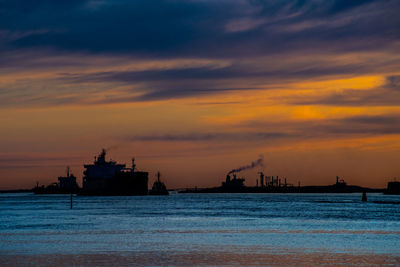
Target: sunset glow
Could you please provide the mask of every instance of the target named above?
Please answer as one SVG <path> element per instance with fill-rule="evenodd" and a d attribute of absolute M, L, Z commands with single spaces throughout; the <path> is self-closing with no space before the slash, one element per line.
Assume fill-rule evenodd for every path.
<path fill-rule="evenodd" d="M 150 183 L 154 180 L 159 170 L 170 188 L 219 186 L 227 171 L 264 155 L 264 173 L 286 177 L 292 183 L 328 185 L 334 183 L 336 175 L 341 176 L 350 184 L 381 188 L 400 173 L 400 25 L 398 13 L 400 6 L 398 1 L 281 1 L 275 2 L 253 1 L 109 1 L 11 1 L 0 8 L 0 189 L 31 188 L 37 183 L 48 184 L 64 173 L 68 164 L 80 182 L 84 163 L 91 162 L 102 148 L 109 148 L 109 158 L 128 163 L 134 155 L 139 169 L 150 171 Z M 257 170 L 243 172 L 247 185 L 255 185 Z"/>

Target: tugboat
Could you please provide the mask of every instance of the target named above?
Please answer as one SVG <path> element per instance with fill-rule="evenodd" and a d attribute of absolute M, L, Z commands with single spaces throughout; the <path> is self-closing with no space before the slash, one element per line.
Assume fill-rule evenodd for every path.
<path fill-rule="evenodd" d="M 160 172 L 158 172 L 157 175 L 157 179 L 154 183 L 151 190 L 150 190 L 149 194 L 152 195 L 169 195 L 169 193 L 164 183 L 160 181 Z"/>
<path fill-rule="evenodd" d="M 399 182 L 395 180 L 395 181 L 388 182 L 387 188 L 384 192 L 384 194 L 393 195 L 400 195 L 400 182 Z"/>

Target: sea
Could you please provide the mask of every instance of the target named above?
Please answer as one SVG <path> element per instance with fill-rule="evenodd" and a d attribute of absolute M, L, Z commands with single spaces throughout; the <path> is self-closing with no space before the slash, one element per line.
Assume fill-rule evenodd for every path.
<path fill-rule="evenodd" d="M 70 206 L 70 195 L 35 195 L 31 193 L 10 194 L 0 194 L 0 266 L 7 266 L 400 266 L 400 196 L 392 196 L 375 193 L 367 194 L 368 202 L 361 202 L 361 194 L 172 194 L 168 196 L 110 196 L 104 197 L 72 196 L 73 207 Z"/>

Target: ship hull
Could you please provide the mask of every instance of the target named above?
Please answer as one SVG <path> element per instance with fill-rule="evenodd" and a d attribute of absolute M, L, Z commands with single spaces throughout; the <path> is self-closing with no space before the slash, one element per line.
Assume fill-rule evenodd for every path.
<path fill-rule="evenodd" d="M 86 178 L 83 189 L 80 193 L 80 195 L 86 195 L 109 196 L 119 196 L 148 195 L 148 172 L 121 172 L 110 178 L 95 177 L 90 179 Z"/>

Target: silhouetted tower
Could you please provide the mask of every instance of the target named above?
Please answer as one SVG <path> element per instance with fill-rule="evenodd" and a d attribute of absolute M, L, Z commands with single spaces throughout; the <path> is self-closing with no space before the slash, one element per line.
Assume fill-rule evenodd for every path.
<path fill-rule="evenodd" d="M 260 176 L 260 184 L 261 188 L 264 188 L 264 176 L 263 172 L 259 172 Z"/>
<path fill-rule="evenodd" d="M 135 160 L 134 156 L 132 159 L 132 172 L 134 172 L 136 167 Z"/>

